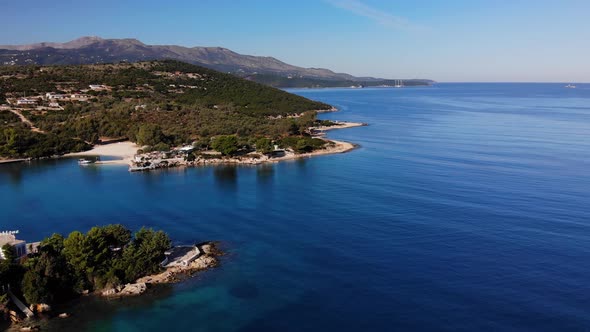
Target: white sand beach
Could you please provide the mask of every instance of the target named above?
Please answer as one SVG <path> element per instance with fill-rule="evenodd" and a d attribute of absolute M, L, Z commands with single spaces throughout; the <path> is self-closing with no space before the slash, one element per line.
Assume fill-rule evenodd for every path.
<path fill-rule="evenodd" d="M 367 126 L 367 124 L 366 123 L 352 122 L 336 121 L 332 121 L 336 124 L 332 126 L 322 126 L 316 127 L 313 129 L 320 131 L 326 131 L 339 129 L 343 129 L 355 127 Z"/>
<path fill-rule="evenodd" d="M 129 164 L 130 161 L 136 153 L 139 148 L 135 143 L 127 141 L 128 142 L 123 142 L 107 144 L 103 145 L 97 145 L 92 149 L 87 151 L 74 153 L 70 153 L 65 155 L 66 157 L 73 156 L 108 156 L 121 158 L 116 160 L 102 161 L 98 162 L 98 164 Z"/>

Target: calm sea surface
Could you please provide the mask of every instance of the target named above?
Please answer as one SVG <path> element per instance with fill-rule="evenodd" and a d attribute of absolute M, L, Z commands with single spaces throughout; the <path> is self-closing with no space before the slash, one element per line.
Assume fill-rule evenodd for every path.
<path fill-rule="evenodd" d="M 110 302 L 89 300 L 78 303 L 71 319 L 49 323 L 52 330 L 125 331 L 398 331 L 417 330 L 448 331 L 589 331 L 590 321 L 590 84 L 567 90 L 560 84 L 441 84 L 430 88 L 293 90 L 298 94 L 337 106 L 342 111 L 321 118 L 366 122 L 371 126 L 330 132 L 329 137 L 358 143 L 360 148 L 350 153 L 255 167 L 210 167 L 131 174 L 121 166 L 79 167 L 73 159 L 0 166 L 0 229 L 20 229 L 22 238 L 33 242 L 56 232 L 66 233 L 108 223 L 121 223 L 135 229 L 144 225 L 166 230 L 178 244 L 218 239 L 229 254 L 222 259 L 222 266 L 181 284 L 161 288 L 144 297 Z"/>

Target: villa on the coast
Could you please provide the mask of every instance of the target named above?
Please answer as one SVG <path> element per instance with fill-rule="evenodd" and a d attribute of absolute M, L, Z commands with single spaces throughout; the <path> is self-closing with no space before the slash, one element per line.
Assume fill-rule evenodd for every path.
<path fill-rule="evenodd" d="M 18 234 L 18 231 L 5 231 L 0 233 L 0 249 L 7 244 L 13 246 L 15 249 L 17 258 L 21 258 L 27 255 L 26 241 L 16 239 L 16 234 Z M 0 259 L 4 260 L 5 258 L 3 250 L 0 250 Z"/>

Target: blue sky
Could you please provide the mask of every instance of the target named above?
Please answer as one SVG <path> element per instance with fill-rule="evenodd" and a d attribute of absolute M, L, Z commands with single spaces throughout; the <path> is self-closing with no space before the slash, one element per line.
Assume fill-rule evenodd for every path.
<path fill-rule="evenodd" d="M 590 0 L 414 0 L 410 1 L 384 0 L 301 0 L 294 1 L 270 0 L 211 0 L 125 1 L 103 0 L 91 2 L 72 0 L 36 1 L 4 1 L 0 9 L 0 44 L 19 44 L 44 41 L 67 41 L 85 35 L 95 35 L 107 38 L 136 38 L 148 44 L 177 44 L 187 46 L 222 46 L 244 54 L 272 56 L 291 64 L 307 67 L 322 67 L 355 75 L 394 78 L 430 78 L 440 81 L 487 81 L 590 82 Z"/>

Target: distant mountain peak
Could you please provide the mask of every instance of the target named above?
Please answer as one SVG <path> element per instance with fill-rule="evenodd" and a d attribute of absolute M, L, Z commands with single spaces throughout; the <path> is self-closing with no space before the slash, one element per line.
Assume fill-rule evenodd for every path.
<path fill-rule="evenodd" d="M 187 47 L 172 45 L 147 45 L 135 38 L 115 39 L 106 39 L 96 36 L 84 36 L 65 43 L 56 43 L 48 42 L 25 45 L 10 45 L 0 46 L 0 50 L 30 51 L 28 53 L 17 56 L 12 54 L 11 62 L 4 58 L 0 59 L 5 63 L 11 63 L 66 64 L 76 64 L 123 61 L 135 61 L 159 59 L 173 59 L 200 65 L 226 72 L 235 72 L 257 74 L 272 74 L 286 77 L 292 75 L 322 79 L 337 79 L 354 80 L 353 76 L 346 74 L 338 74 L 326 69 L 309 69 L 290 65 L 270 56 L 256 56 L 239 54 L 229 49 L 221 47 Z M 31 51 L 39 51 L 33 58 Z M 51 52 L 51 48 L 57 50 Z"/>
<path fill-rule="evenodd" d="M 383 80 L 367 77 L 360 78 L 344 73 L 336 73 L 328 69 L 318 68 L 304 68 L 288 64 L 270 56 L 257 56 L 240 54 L 224 47 L 188 47 L 173 45 L 147 45 L 137 39 L 132 38 L 118 39 L 107 39 L 97 36 L 84 36 L 65 43 L 46 42 L 24 45 L 10 45 L 0 46 L 0 65 L 26 65 L 31 64 L 50 65 L 112 63 L 124 61 L 131 62 L 165 59 L 177 60 L 206 67 L 223 72 L 227 72 L 251 79 L 258 80 L 271 79 L 270 85 L 280 84 L 281 80 L 297 78 L 305 81 L 311 85 L 323 84 L 328 85 L 333 83 L 321 83 L 338 81 L 349 86 L 356 82 L 376 81 Z"/>
<path fill-rule="evenodd" d="M 67 43 L 85 42 L 93 42 L 100 41 L 104 40 L 104 38 L 97 36 L 83 36 L 81 37 L 76 39 L 69 42 Z"/>
<path fill-rule="evenodd" d="M 97 42 L 104 41 L 104 39 L 100 37 L 96 36 L 84 36 L 68 42 L 61 44 L 62 47 L 53 47 L 56 48 L 68 48 L 73 49 L 87 46 L 93 44 Z"/>

